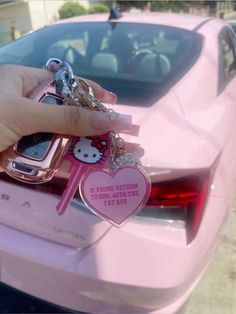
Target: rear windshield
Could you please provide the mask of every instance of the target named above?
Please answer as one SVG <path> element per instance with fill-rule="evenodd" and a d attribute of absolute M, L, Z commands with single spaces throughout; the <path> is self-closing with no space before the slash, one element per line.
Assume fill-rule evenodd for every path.
<path fill-rule="evenodd" d="M 97 82 L 107 89 L 118 95 L 118 102 L 131 105 L 149 106 L 166 92 L 188 71 L 198 58 L 202 44 L 202 39 L 200 35 L 194 32 L 176 28 L 142 23 L 81 22 L 82 23 L 68 23 L 51 26 L 29 34 L 10 44 L 0 48 L 0 63 L 12 63 L 36 67 L 42 67 L 48 58 L 54 57 L 70 63 L 76 75 L 91 79 Z"/>

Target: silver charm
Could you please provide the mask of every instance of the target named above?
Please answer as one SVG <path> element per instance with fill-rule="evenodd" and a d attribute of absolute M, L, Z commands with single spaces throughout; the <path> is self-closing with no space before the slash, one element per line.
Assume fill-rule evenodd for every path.
<path fill-rule="evenodd" d="M 117 170 L 122 167 L 127 166 L 135 166 L 133 167 L 141 166 L 141 162 L 138 156 L 133 153 L 124 153 L 113 160 L 111 164 L 111 168 L 114 170 Z"/>

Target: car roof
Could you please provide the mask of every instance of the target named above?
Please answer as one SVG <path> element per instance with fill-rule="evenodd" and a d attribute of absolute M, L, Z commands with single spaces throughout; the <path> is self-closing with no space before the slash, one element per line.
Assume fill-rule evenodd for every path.
<path fill-rule="evenodd" d="M 142 23 L 153 24 L 176 27 L 181 28 L 188 30 L 192 30 L 212 18 L 208 16 L 200 16 L 180 13 L 148 12 L 142 12 L 138 13 L 122 13 L 122 18 L 112 20 L 110 21 L 119 22 Z M 109 14 L 105 14 L 97 14 L 85 15 L 77 17 L 61 20 L 56 23 L 64 23 L 87 22 L 104 22 L 108 20 Z"/>

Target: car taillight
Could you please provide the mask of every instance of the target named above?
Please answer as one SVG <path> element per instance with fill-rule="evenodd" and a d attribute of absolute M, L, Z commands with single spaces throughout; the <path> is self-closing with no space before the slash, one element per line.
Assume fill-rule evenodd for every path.
<path fill-rule="evenodd" d="M 190 243 L 194 238 L 199 228 L 204 211 L 213 172 L 215 167 L 211 167 L 213 168 L 200 171 L 192 175 L 166 181 L 152 183 L 151 193 L 147 203 L 137 216 L 145 218 L 149 218 L 160 223 L 169 224 L 175 226 L 186 227 L 187 243 Z M 62 194 L 67 182 L 66 178 L 60 178 L 54 177 L 50 182 L 36 185 L 31 185 L 27 183 L 23 183 L 15 180 L 4 173 L 1 173 L 1 179 L 8 182 L 42 192 L 60 196 Z M 79 190 L 75 195 L 75 199 L 80 200 Z"/>
<path fill-rule="evenodd" d="M 173 222 L 184 222 L 185 224 L 187 235 L 187 242 L 190 243 L 196 235 L 200 225 L 206 203 L 210 181 L 210 170 L 205 170 L 192 175 L 171 180 L 153 183 L 149 199 L 146 205 L 139 214 L 139 216 L 146 217 Z"/>

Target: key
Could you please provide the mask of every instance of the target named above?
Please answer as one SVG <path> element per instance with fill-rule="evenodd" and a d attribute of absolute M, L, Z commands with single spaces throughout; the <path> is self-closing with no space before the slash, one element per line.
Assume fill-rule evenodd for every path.
<path fill-rule="evenodd" d="M 58 203 L 56 207 L 58 214 L 60 215 L 64 214 L 66 210 L 69 206 L 77 190 L 79 185 L 80 179 L 83 173 L 87 168 L 87 165 L 77 162 L 72 162 L 69 172 L 69 179 L 67 183 L 66 189 L 63 192 L 61 200 Z"/>
<path fill-rule="evenodd" d="M 66 188 L 63 192 L 62 196 L 56 207 L 58 214 L 60 215 L 64 214 L 66 210 L 69 206 L 79 186 L 82 175 L 91 167 L 95 169 L 99 169 L 105 167 L 107 162 L 109 161 L 109 156 L 110 138 L 109 133 L 101 136 L 91 137 L 79 137 L 74 140 L 65 157 L 65 159 L 69 160 L 71 163 L 69 171 L 69 177 Z"/>

